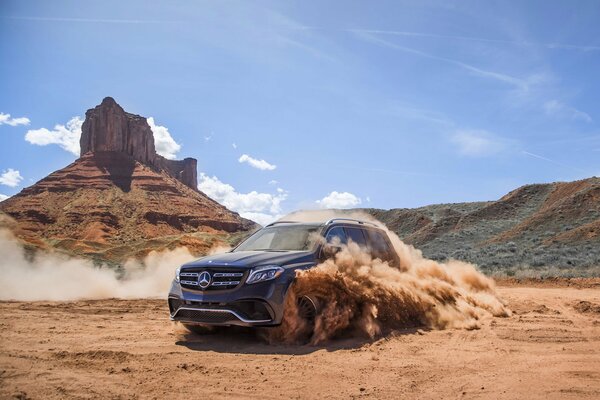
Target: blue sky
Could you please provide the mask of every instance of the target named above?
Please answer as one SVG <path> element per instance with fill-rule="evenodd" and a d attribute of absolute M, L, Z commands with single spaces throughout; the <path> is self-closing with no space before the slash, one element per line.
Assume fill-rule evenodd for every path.
<path fill-rule="evenodd" d="M 414 207 L 433 203 L 492 200 L 523 184 L 578 179 L 600 174 L 600 78 L 600 3 L 596 1 L 375 1 L 371 2 L 307 1 L 185 1 L 3 1 L 0 5 L 0 176 L 0 193 L 9 196 L 74 160 L 78 117 L 110 95 L 128 111 L 150 117 L 166 136 L 165 148 L 178 158 L 197 157 L 202 189 L 225 204 L 261 222 L 299 208 L 366 206 L 383 208 Z M 50 138 L 60 144 L 40 145 Z"/>

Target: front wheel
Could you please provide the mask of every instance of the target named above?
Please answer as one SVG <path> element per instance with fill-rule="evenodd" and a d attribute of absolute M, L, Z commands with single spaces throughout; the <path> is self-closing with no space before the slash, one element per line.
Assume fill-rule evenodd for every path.
<path fill-rule="evenodd" d="M 262 335 L 270 342 L 275 343 L 282 343 L 305 344 L 310 342 L 313 337 L 315 329 L 315 323 L 320 310 L 321 301 L 316 297 L 309 294 L 297 294 L 293 288 L 288 293 L 284 306 L 284 313 L 281 323 L 278 327 L 268 328 L 262 331 Z"/>
<path fill-rule="evenodd" d="M 314 324 L 317 314 L 319 311 L 319 301 L 316 297 L 309 295 L 302 295 L 297 298 L 296 304 L 298 311 L 298 317 L 302 319 L 314 329 Z"/>

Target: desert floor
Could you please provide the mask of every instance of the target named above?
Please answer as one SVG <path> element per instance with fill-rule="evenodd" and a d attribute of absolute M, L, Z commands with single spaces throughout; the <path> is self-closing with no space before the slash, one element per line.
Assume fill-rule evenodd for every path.
<path fill-rule="evenodd" d="M 455 398 L 600 399 L 600 288 L 500 286 L 499 291 L 514 313 L 513 317 L 488 319 L 479 330 L 450 330 L 442 331 L 410 330 L 396 333 L 374 341 L 346 338 L 321 347 L 276 345 L 265 344 L 250 331 L 236 330 L 201 336 L 193 335 L 169 322 L 164 301 L 116 300 L 66 302 L 0 302 L 0 398 L 200 398 L 205 395 L 211 398 Z"/>

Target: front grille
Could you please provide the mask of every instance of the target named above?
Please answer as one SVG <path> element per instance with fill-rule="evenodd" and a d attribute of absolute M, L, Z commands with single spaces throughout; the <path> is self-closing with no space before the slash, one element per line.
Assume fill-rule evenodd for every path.
<path fill-rule="evenodd" d="M 185 309 L 178 311 L 174 318 L 175 320 L 190 321 L 204 323 L 208 323 L 221 324 L 240 321 L 232 313 L 226 312 L 206 310 L 196 310 Z"/>
<path fill-rule="evenodd" d="M 181 286 L 189 289 L 210 291 L 219 290 L 227 290 L 236 288 L 243 282 L 246 276 L 247 272 L 242 270 L 229 268 L 212 268 L 199 267 L 195 268 L 188 268 L 180 272 L 179 276 Z M 207 276 L 202 274 L 207 271 L 210 275 L 210 279 L 207 284 Z M 201 286 L 204 284 L 208 285 L 205 287 Z"/>

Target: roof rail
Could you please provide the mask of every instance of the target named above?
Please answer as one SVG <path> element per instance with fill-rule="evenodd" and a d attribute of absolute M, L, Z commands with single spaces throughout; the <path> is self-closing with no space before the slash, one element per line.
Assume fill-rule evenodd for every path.
<path fill-rule="evenodd" d="M 331 218 L 333 219 L 329 219 L 325 224 L 326 225 L 332 224 L 334 222 L 339 221 L 343 221 L 352 222 L 363 225 L 364 224 L 368 224 L 376 227 L 378 226 L 374 223 L 360 220 L 348 218 Z"/>
<path fill-rule="evenodd" d="M 279 220 L 281 221 L 276 221 L 269 224 L 264 227 L 267 227 L 272 226 L 277 224 L 286 223 L 299 223 L 299 221 Z"/>

